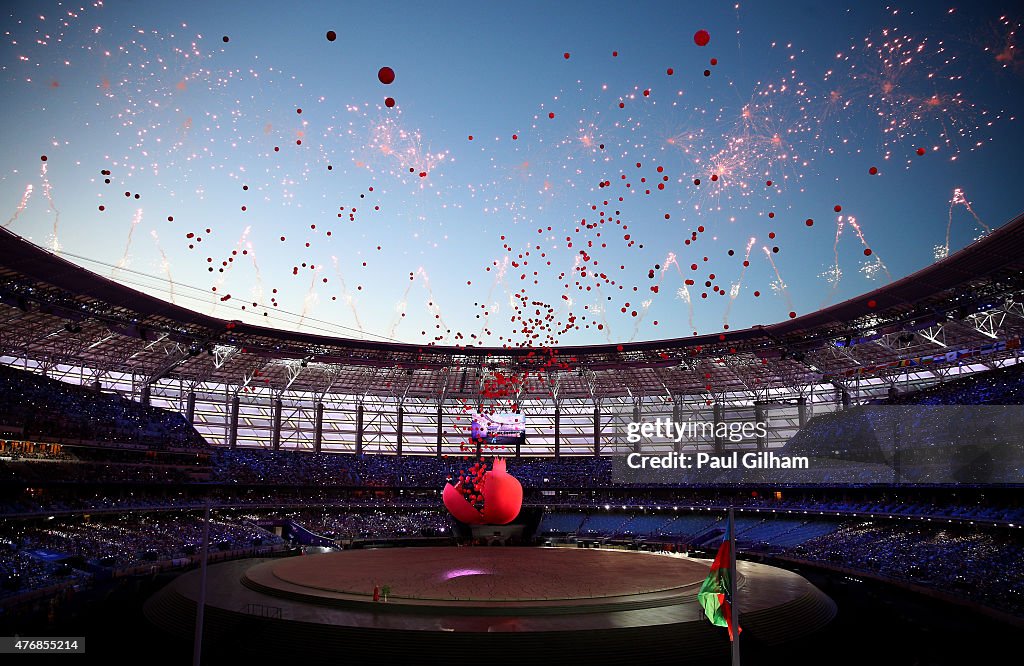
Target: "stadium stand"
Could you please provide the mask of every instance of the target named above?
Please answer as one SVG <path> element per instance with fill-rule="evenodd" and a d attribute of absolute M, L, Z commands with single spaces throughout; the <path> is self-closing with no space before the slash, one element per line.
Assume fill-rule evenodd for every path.
<path fill-rule="evenodd" d="M 1024 405 L 1024 364 L 1017 363 L 1010 366 L 953 380 L 917 391 L 900 395 L 880 401 L 879 404 L 952 405 Z"/>
<path fill-rule="evenodd" d="M 0 365 L 0 431 L 15 431 L 27 438 L 41 438 L 140 446 L 152 449 L 176 449 L 207 448 L 206 442 L 180 414 L 130 401 L 117 394 L 104 393 Z"/>

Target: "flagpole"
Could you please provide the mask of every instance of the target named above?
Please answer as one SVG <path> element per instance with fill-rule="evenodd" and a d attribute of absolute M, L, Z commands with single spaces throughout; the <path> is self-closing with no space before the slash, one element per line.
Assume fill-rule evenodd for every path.
<path fill-rule="evenodd" d="M 193 666 L 200 666 L 202 654 L 203 633 L 204 625 L 204 616 L 207 593 L 207 575 L 209 547 L 210 501 L 209 490 L 205 496 L 204 518 L 202 534 L 200 573 L 200 587 L 196 610 L 196 618 L 193 651 Z"/>
<path fill-rule="evenodd" d="M 731 660 L 732 666 L 740 666 L 739 636 L 738 601 L 736 594 L 737 581 L 736 548 L 734 518 L 734 509 L 730 506 L 728 513 L 728 531 L 730 536 L 729 553 L 729 574 L 730 621 L 733 631 L 731 643 Z"/>

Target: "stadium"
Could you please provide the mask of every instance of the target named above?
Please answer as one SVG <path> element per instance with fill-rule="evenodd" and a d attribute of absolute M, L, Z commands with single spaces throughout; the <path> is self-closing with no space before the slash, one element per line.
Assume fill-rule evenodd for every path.
<path fill-rule="evenodd" d="M 15 609 L 8 624 L 39 610 L 76 617 L 79 596 L 104 586 L 144 588 L 167 573 L 196 565 L 204 507 L 212 512 L 209 537 L 216 575 L 250 582 L 250 560 L 292 555 L 302 546 L 354 549 L 406 546 L 568 544 L 656 552 L 709 553 L 721 536 L 724 507 L 738 507 L 736 540 L 742 560 L 781 563 L 783 569 L 842 572 L 850 580 L 877 582 L 991 615 L 1019 632 L 1024 590 L 1019 485 L 1024 458 L 1019 437 L 984 444 L 947 428 L 920 444 L 934 455 L 867 482 L 838 468 L 815 483 L 771 483 L 709 478 L 696 483 L 614 483 L 611 461 L 626 451 L 658 455 L 684 446 L 671 438 L 628 445 L 623 424 L 648 415 L 727 422 L 754 418 L 769 425 L 766 437 L 734 444 L 724 437 L 684 444 L 689 450 L 801 451 L 828 459 L 834 448 L 858 449 L 865 470 L 871 461 L 864 419 L 873 406 L 976 405 L 978 410 L 1021 404 L 1020 334 L 1024 333 L 1024 218 L 1016 218 L 987 238 L 916 274 L 862 297 L 779 325 L 712 336 L 626 345 L 554 348 L 546 360 L 526 349 L 413 347 L 290 334 L 203 316 L 120 286 L 7 233 L 0 254 L 3 305 L 5 604 Z M 470 527 L 447 516 L 438 491 L 468 457 L 490 456 L 481 437 L 467 453 L 467 407 L 509 398 L 489 394 L 489 377 L 516 376 L 514 402 L 531 426 L 525 444 L 502 453 L 524 487 L 523 510 L 508 527 Z M 209 636 L 228 642 L 241 630 L 273 635 L 290 652 L 316 635 L 268 629 L 322 583 L 306 580 L 304 592 L 283 593 L 269 571 L 263 584 L 246 582 L 210 612 Z M 427 643 L 442 651 L 487 645 L 493 633 L 492 609 L 461 624 L 463 644 L 391 637 L 339 634 L 336 647 L 367 643 L 395 658 Z M 538 647 L 599 659 L 642 639 L 654 654 L 670 656 L 682 634 L 669 615 L 670 633 L 595 642 L 578 636 Z M 195 628 L 185 574 L 145 605 L 147 618 L 186 640 Z M 826 626 L 836 606 L 813 587 L 814 594 L 781 601 L 806 603 L 801 628 Z M 364 604 L 374 576 L 394 578 L 413 563 L 403 560 L 381 572 L 338 583 L 354 604 Z M 928 479 L 934 458 L 963 459 L 961 477 Z M 770 646 L 797 638 L 750 621 L 771 660 Z M 603 612 L 637 601 L 611 590 Z M 516 631 L 530 635 L 529 608 L 499 610 L 528 614 Z M 545 578 L 573 574 L 544 563 Z M 714 655 L 714 640 L 693 655 Z M 703 390 L 709 373 L 720 391 Z"/>
<path fill-rule="evenodd" d="M 593 12 L 523 6 L 515 11 L 408 8 L 383 22 L 374 7 L 316 5 L 292 14 L 258 1 L 244 18 L 194 2 L 161 9 L 116 2 L 9 9 L 0 66 L 13 133 L 0 168 L 0 198 L 14 211 L 0 229 L 0 653 L 77 653 L 83 663 L 434 663 L 444 661 L 697 664 L 956 663 L 1009 653 L 1024 640 L 1024 227 L 1016 181 L 1021 65 L 1015 47 L 1019 8 L 799 10 L 793 6 L 688 10 L 659 2 L 660 21 L 594 2 Z"/>

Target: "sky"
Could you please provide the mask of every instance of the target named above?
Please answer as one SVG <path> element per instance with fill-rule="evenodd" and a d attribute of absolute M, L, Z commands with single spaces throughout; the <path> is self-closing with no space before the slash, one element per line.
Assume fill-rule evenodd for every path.
<path fill-rule="evenodd" d="M 601 2 L 573 3 L 7 2 L 1 12 L 0 225 L 90 270 L 187 308 L 229 320 L 346 337 L 440 345 L 553 346 L 687 337 L 783 321 L 867 293 L 953 253 L 1024 211 L 1017 168 L 1023 137 L 1024 58 L 1015 44 L 1023 13 L 1015 2 L 966 4 Z"/>

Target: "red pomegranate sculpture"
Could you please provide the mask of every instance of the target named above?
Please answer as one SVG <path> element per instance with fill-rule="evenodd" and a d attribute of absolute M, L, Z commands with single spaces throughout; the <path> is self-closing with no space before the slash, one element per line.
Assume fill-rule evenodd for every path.
<path fill-rule="evenodd" d="M 492 470 L 486 471 L 479 486 L 479 495 L 482 499 L 482 507 L 478 508 L 463 492 L 461 478 L 454 487 L 451 483 L 446 483 L 442 495 L 445 506 L 456 519 L 468 524 L 489 524 L 500 525 L 509 523 L 519 514 L 522 503 L 523 491 L 520 482 L 506 471 L 506 460 L 499 458 L 494 461 Z"/>

